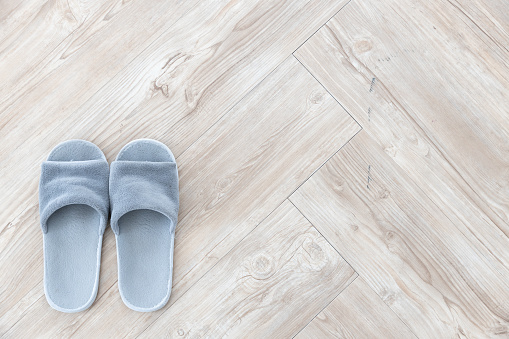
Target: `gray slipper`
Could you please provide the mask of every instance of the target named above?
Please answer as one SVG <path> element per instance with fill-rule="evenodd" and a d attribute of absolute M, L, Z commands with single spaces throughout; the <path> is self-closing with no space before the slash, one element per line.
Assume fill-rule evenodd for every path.
<path fill-rule="evenodd" d="M 69 313 L 85 310 L 93 303 L 97 294 L 103 234 L 107 223 L 109 210 L 108 187 L 109 168 L 105 156 L 95 144 L 83 140 L 69 140 L 56 146 L 42 165 L 39 190 L 40 218 L 43 235 L 44 257 L 44 287 L 47 301 L 54 309 Z"/>
<path fill-rule="evenodd" d="M 154 311 L 163 307 L 169 299 L 171 291 L 173 266 L 174 235 L 177 222 L 179 205 L 178 188 L 178 174 L 175 159 L 168 147 L 158 141 L 147 139 L 141 139 L 128 143 L 120 152 L 111 166 L 110 179 L 111 226 L 116 236 L 118 268 L 118 283 L 121 296 L 125 304 L 131 309 L 142 312 Z"/>

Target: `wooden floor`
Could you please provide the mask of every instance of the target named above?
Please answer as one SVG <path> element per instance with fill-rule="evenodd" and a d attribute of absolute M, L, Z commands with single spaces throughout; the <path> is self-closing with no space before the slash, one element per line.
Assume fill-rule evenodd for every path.
<path fill-rule="evenodd" d="M 220 338 L 509 338 L 509 3 L 502 0 L 414 0 L 170 1 L 6 0 L 0 6 L 0 338 L 60 337 L 113 338 L 129 337 Z M 136 138 L 154 138 L 167 144 L 178 158 L 181 206 L 176 236 L 173 293 L 167 306 L 154 313 L 137 313 L 123 305 L 118 291 L 115 240 L 109 227 L 105 233 L 99 290 L 95 303 L 86 311 L 75 314 L 58 313 L 47 304 L 43 289 L 42 233 L 39 227 L 37 187 L 41 162 L 58 142 L 78 138 L 96 142 L 111 162 L 124 144 Z"/>

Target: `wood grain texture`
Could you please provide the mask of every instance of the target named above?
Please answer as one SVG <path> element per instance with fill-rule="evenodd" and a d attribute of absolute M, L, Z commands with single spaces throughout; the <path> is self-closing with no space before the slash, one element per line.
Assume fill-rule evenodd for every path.
<path fill-rule="evenodd" d="M 5 142 L 1 144 L 0 183 L 4 193 L 0 198 L 1 205 L 7 207 L 0 211 L 0 220 L 6 220 L 1 226 L 7 236 L 0 240 L 9 241 L 22 220 L 26 220 L 35 205 L 39 165 L 54 145 L 62 140 L 76 138 L 91 140 L 100 146 L 111 161 L 126 141 L 144 136 L 165 141 L 178 156 L 193 142 L 344 5 L 345 0 L 324 3 L 320 1 L 285 1 L 269 6 L 270 1 L 258 2 L 224 1 L 202 2 L 187 13 L 173 25 L 113 79 L 109 81 L 133 53 L 131 49 L 125 53 L 116 46 L 103 47 L 109 41 L 112 45 L 130 46 L 125 40 L 95 36 L 93 40 L 98 39 L 97 46 L 84 47 L 83 55 L 55 71 L 0 118 L 0 135 Z M 176 16 L 182 9 L 176 8 L 171 11 Z M 17 138 L 16 135 L 33 135 L 29 138 Z M 83 70 L 83 63 L 87 64 L 87 71 Z"/>
<path fill-rule="evenodd" d="M 203 337 L 218 338 L 229 336 L 236 338 L 288 338 L 293 336 L 354 279 L 357 275 L 332 247 L 297 210 L 291 203 L 287 200 L 226 255 L 195 285 L 142 334 L 140 338 L 171 337 Z"/>
<path fill-rule="evenodd" d="M 509 228 L 507 221 L 492 212 L 490 203 L 480 198 L 469 180 L 461 175 L 451 159 L 471 152 L 468 140 L 461 150 L 446 153 L 442 147 L 434 141 L 443 134 L 423 126 L 421 120 L 415 118 L 416 112 L 428 112 L 432 125 L 440 123 L 433 115 L 439 115 L 443 118 L 442 110 L 449 110 L 435 103 L 433 93 L 427 93 L 428 102 L 420 102 L 419 106 L 411 107 L 412 97 L 421 97 L 423 90 L 400 96 L 398 87 L 404 87 L 407 82 L 399 82 L 402 76 L 389 74 L 396 68 L 385 64 L 393 62 L 400 73 L 402 68 L 411 74 L 415 68 L 424 78 L 425 67 L 436 68 L 436 62 L 429 60 L 421 64 L 414 61 L 414 51 L 405 47 L 401 49 L 389 42 L 377 41 L 382 24 L 369 32 L 365 31 L 372 23 L 364 23 L 369 9 L 359 9 L 357 4 L 351 4 L 310 39 L 296 52 L 296 56 L 307 68 L 363 126 L 373 139 L 383 146 L 384 150 L 435 203 L 448 217 L 457 229 L 474 244 L 496 269 L 506 272 L 509 265 L 509 238 L 504 234 Z M 381 56 L 386 53 L 384 45 L 397 50 L 392 52 L 397 55 L 388 61 Z M 461 133 L 444 132 L 447 139 L 469 139 Z M 374 66 L 369 68 L 359 59 L 368 54 L 368 61 L 377 58 Z M 483 166 L 503 166 L 496 170 L 505 171 L 501 159 Z M 427 82 L 438 81 L 433 72 L 425 76 Z M 459 74 L 466 71 L 450 64 L 451 69 Z M 353 25 L 338 25 L 345 20 L 356 21 Z M 447 114 L 448 119 L 460 119 L 457 115 Z M 485 127 L 484 123 L 475 128 L 479 133 Z M 459 94 L 446 93 L 456 100 Z M 494 152 L 503 151 L 492 144 Z M 394 29 L 391 40 L 398 36 Z M 465 110 L 461 115 L 467 116 L 470 112 Z M 487 96 L 483 91 L 476 96 Z M 384 79 L 380 78 L 379 73 L 386 75 Z"/>
<path fill-rule="evenodd" d="M 290 199 L 310 221 L 333 245 L 346 260 L 397 315 L 409 326 L 413 333 L 423 338 L 452 337 L 505 337 L 509 328 L 509 280 L 506 273 L 494 269 L 484 255 L 477 250 L 454 226 L 450 220 L 427 195 L 425 189 L 418 187 L 366 132 L 362 131 L 294 193 Z"/>
<path fill-rule="evenodd" d="M 181 206 L 176 237 L 173 289 L 170 305 L 176 301 L 231 249 L 285 199 L 359 130 L 359 126 L 294 57 L 290 57 L 276 70 L 188 149 L 176 159 L 179 165 Z M 125 307 L 120 299 L 111 297 L 118 294 L 116 283 L 116 263 L 113 255 L 102 260 L 101 285 L 95 306 L 74 317 L 50 310 L 43 296 L 20 315 L 21 319 L 9 330 L 8 335 L 13 337 L 24 336 L 39 330 L 42 324 L 47 324 L 44 330 L 47 336 L 70 332 L 78 336 L 101 335 L 116 337 L 125 334 L 128 327 L 130 336 L 135 336 L 159 317 L 164 310 L 145 314 L 134 312 Z M 30 284 L 21 280 L 23 273 L 17 276 L 26 295 L 42 277 L 40 254 L 40 231 L 34 223 L 23 238 L 25 243 L 12 246 L 2 253 L 2 264 L 8 265 L 7 258 L 16 257 L 29 246 L 33 248 L 33 259 L 20 262 L 23 272 L 29 264 L 36 267 L 40 278 Z M 114 253 L 115 246 L 108 229 L 102 253 Z M 24 295 L 13 290 L 9 284 L 5 295 Z M 105 313 L 115 315 L 113 323 L 104 320 Z M 18 301 L 11 297 L 15 309 Z"/>
<path fill-rule="evenodd" d="M 436 190 L 437 200 L 446 197 L 444 205 L 449 206 L 449 185 L 459 195 L 472 201 L 482 210 L 471 213 L 497 226 L 509 236 L 509 108 L 509 70 L 509 53 L 472 24 L 456 7 L 444 2 L 412 1 L 412 8 L 405 1 L 394 0 L 383 3 L 375 1 L 352 2 L 324 27 L 322 35 L 315 35 L 296 56 L 320 79 L 330 77 L 333 81 L 322 80 L 324 84 L 366 128 L 375 133 L 382 129 L 388 134 L 383 143 L 396 159 L 408 156 L 398 154 L 406 148 L 413 148 L 424 167 L 408 165 L 407 173 L 421 172 L 421 167 L 429 172 L 432 189 Z M 356 93 L 348 87 L 352 78 L 365 84 L 362 92 Z M 326 40 L 318 50 L 307 45 L 311 41 Z M 339 72 L 350 73 L 348 80 L 335 74 Z M 461 211 L 457 217 L 468 226 L 469 219 L 461 218 Z M 483 231 L 495 235 L 493 230 L 481 226 Z M 423 186 L 428 181 L 419 179 Z M 312 55 L 319 60 L 312 61 Z M 445 182 L 440 184 L 442 175 Z"/>
<path fill-rule="evenodd" d="M 141 7 L 139 2 L 133 1 L 92 1 L 72 0 L 40 1 L 27 0 L 23 1 L 3 1 L 0 16 L 0 77 L 2 81 L 0 88 L 0 112 L 18 99 L 23 97 L 32 88 L 47 74 L 68 61 L 67 58 L 79 50 L 100 30 L 110 25 L 114 16 L 133 5 Z"/>
<path fill-rule="evenodd" d="M 158 16 L 154 17 L 158 25 L 163 21 L 172 26 L 131 63 L 127 64 L 141 45 L 130 46 L 129 41 L 148 40 L 147 31 L 135 29 L 148 20 L 140 20 L 161 8 L 143 9 L 136 17 L 131 11 L 118 13 L 113 19 L 122 18 L 129 28 L 125 33 L 120 22 L 95 34 L 63 64 L 43 77 L 40 84 L 13 105 L 0 119 L 2 137 L 0 167 L 1 206 L 0 217 L 0 267 L 9 274 L 0 277 L 1 290 L 0 316 L 24 298 L 39 283 L 41 254 L 38 250 L 41 242 L 38 227 L 37 187 L 40 164 L 55 144 L 69 138 L 82 138 L 93 141 L 103 149 L 110 161 L 127 141 L 142 137 L 152 137 L 165 142 L 178 156 L 326 21 L 344 5 L 345 0 L 326 3 L 318 1 L 287 1 L 271 6 L 264 2 L 216 1 L 202 2 L 191 11 L 179 1 L 164 20 Z M 110 256 L 101 274 L 109 283 L 100 287 L 99 293 L 106 292 L 116 279 L 115 256 Z M 173 56 L 182 54 L 177 63 L 169 64 Z M 32 267 L 26 271 L 13 270 L 9 267 Z M 18 255 L 25 248 L 31 248 L 30 254 Z M 130 35 L 136 32 L 142 36 L 132 40 Z M 122 71 L 112 82 L 108 82 L 122 67 Z M 190 97 L 199 92 L 199 101 Z M 94 93 L 93 98 L 84 103 Z M 140 19 L 138 24 L 133 19 Z"/>
<path fill-rule="evenodd" d="M 17 107 L 29 98 L 33 100 L 44 93 L 52 94 L 51 89 L 43 86 L 55 86 L 63 82 L 72 98 L 77 99 L 79 84 L 88 84 L 87 90 L 98 90 L 103 82 L 108 80 L 121 69 L 191 8 L 196 5 L 198 1 L 152 1 L 148 7 L 144 1 L 108 1 L 58 0 L 42 2 L 24 1 L 6 16 L 0 23 L 0 74 L 3 80 L 0 89 L 0 113 L 9 112 L 9 106 Z"/>
<path fill-rule="evenodd" d="M 362 278 L 356 278 L 353 282 L 302 330 L 295 338 L 298 339 L 313 338 L 317 339 L 332 338 L 417 338 L 408 328 L 366 283 Z"/>
<path fill-rule="evenodd" d="M 6 141 L 0 148 L 2 156 L 0 163 L 1 178 L 0 183 L 4 193 L 0 198 L 0 204 L 8 206 L 0 212 L 0 219 L 11 221 L 22 216 L 35 201 L 38 176 L 38 165 L 55 144 L 63 140 L 72 138 L 91 139 L 83 123 L 83 116 L 78 120 L 73 122 L 73 127 L 80 126 L 80 131 L 71 135 L 68 126 L 60 126 L 63 122 L 67 121 L 70 114 L 79 107 L 130 62 L 158 36 L 157 32 L 131 28 L 137 22 L 150 22 L 152 17 L 156 22 L 153 27 L 164 30 L 170 27 L 188 11 L 193 2 L 189 1 L 178 2 L 162 1 L 167 6 L 173 5 L 171 10 L 162 10 L 157 6 L 152 7 L 139 3 L 146 8 L 140 11 L 127 6 L 129 10 L 122 18 L 113 16 L 108 25 L 101 29 L 102 23 L 92 26 L 76 39 L 70 38 L 69 46 L 63 42 L 48 56 L 49 61 L 32 64 L 26 74 L 27 84 L 17 88 L 17 84 L 23 84 L 24 80 L 17 74 L 12 84 L 6 87 L 6 96 L 0 100 L 0 138 Z M 25 67 L 11 67 L 8 57 L 0 61 L 0 69 L 10 74 Z M 25 169 L 14 176 L 16 166 Z M 97 123 L 103 124 L 106 118 L 103 114 Z M 12 58 L 17 62 L 23 59 L 17 55 Z M 87 127 L 92 130 L 97 129 L 96 125 L 92 124 Z M 159 14 L 155 17 L 151 10 Z M 13 203 L 14 199 L 19 199 L 17 203 Z M 9 48 L 5 53 L 11 53 Z"/>
<path fill-rule="evenodd" d="M 0 5 L 0 278 L 0 338 L 59 337 L 294 337 L 316 337 L 465 338 L 506 338 L 509 334 L 509 94 L 509 5 L 502 0 L 386 1 L 257 0 L 169 1 L 4 0 Z M 168 306 L 154 313 L 137 313 L 123 305 L 118 291 L 115 240 L 109 227 L 104 237 L 98 298 L 89 310 L 72 315 L 51 310 L 43 294 L 42 238 L 39 226 L 37 190 L 40 164 L 54 146 L 65 139 L 80 138 L 95 142 L 111 161 L 126 142 L 142 137 L 160 140 L 172 149 L 179 165 L 181 209 L 176 241 L 173 292 Z"/>
<path fill-rule="evenodd" d="M 509 39 L 509 12 L 507 9 L 507 2 L 498 0 L 493 1 L 471 0 L 449 0 L 447 1 L 459 11 L 458 15 L 462 17 L 463 21 L 476 32 L 481 39 L 488 39 L 495 43 L 502 50 L 509 52 L 509 46 L 507 42 Z"/>

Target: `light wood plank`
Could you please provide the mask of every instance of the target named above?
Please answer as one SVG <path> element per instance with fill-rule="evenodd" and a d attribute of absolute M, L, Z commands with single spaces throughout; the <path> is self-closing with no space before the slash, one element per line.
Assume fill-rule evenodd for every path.
<path fill-rule="evenodd" d="M 379 32 L 383 28 L 389 30 L 389 26 L 380 23 L 375 27 L 365 20 L 372 9 L 360 4 L 351 4 L 296 52 L 296 56 L 363 126 L 370 136 L 383 146 L 385 151 L 440 208 L 454 224 L 499 271 L 506 271 L 509 266 L 509 240 L 502 231 L 507 232 L 509 228 L 507 221 L 493 213 L 489 201 L 482 200 L 473 188 L 472 179 L 465 178 L 457 170 L 453 159 L 466 154 L 472 159 L 470 141 L 466 142 L 461 151 L 446 152 L 440 144 L 441 135 L 453 142 L 470 138 L 459 131 L 443 133 L 425 126 L 422 121 L 432 120 L 433 124 L 440 124 L 434 116 L 439 115 L 440 119 L 461 120 L 474 113 L 468 110 L 458 114 L 441 114 L 452 109 L 447 102 L 442 106 L 433 100 L 432 90 L 420 90 L 413 93 L 400 94 L 400 87 L 405 87 L 408 81 L 401 81 L 401 68 L 408 76 L 414 71 L 429 82 L 441 81 L 433 71 L 426 75 L 425 68 L 436 68 L 436 63 L 428 58 L 415 61 L 413 49 L 403 44 L 403 38 L 398 39 L 398 45 L 391 42 L 398 37 L 397 29 L 391 30 L 391 38 L 382 36 Z M 462 94 L 462 88 L 453 93 L 448 89 L 443 91 L 456 101 Z M 502 159 L 482 166 L 503 166 L 497 170 L 504 171 Z M 361 58 L 376 60 L 371 68 L 360 62 Z M 426 99 L 415 107 L 413 97 L 421 98 L 426 91 Z M 448 63 L 448 67 L 459 74 L 466 71 Z M 421 112 L 426 112 L 429 120 L 415 119 Z M 392 56 L 388 62 L 383 56 L 388 53 L 385 49 L 391 49 Z M 484 123 L 475 128 L 475 133 L 480 133 L 484 127 Z M 398 15 L 391 13 L 399 22 L 404 11 L 400 11 Z M 490 96 L 483 89 L 476 97 Z M 428 44 L 438 41 L 436 37 L 430 38 Z M 417 39 L 426 39 L 413 31 Z M 351 19 L 352 24 L 338 24 Z M 476 149 L 489 147 L 474 145 Z M 489 122 L 489 128 L 497 128 Z M 396 66 L 385 66 L 393 62 Z M 437 52 L 431 46 L 429 51 Z M 442 30 L 446 26 L 436 26 Z M 377 40 L 383 37 L 388 40 Z"/>
<path fill-rule="evenodd" d="M 71 0 L 41 1 L 26 0 L 22 1 L 3 1 L 0 16 L 0 77 L 2 81 L 0 88 L 0 112 L 20 98 L 24 97 L 34 86 L 52 71 L 63 64 L 69 62 L 68 58 L 77 52 L 81 52 L 83 47 L 101 30 L 105 29 L 111 37 L 113 30 L 107 30 L 113 22 L 122 19 L 114 17 L 122 12 L 123 19 L 129 22 L 129 16 L 124 12 L 130 12 L 131 18 L 137 10 L 142 19 L 143 13 L 151 10 L 155 13 L 156 6 L 143 6 L 140 2 L 132 1 L 89 1 Z M 156 31 L 159 26 L 166 24 L 166 20 L 158 23 L 150 28 Z"/>
<path fill-rule="evenodd" d="M 128 1 L 124 7 L 116 5 L 109 13 L 103 13 L 106 21 L 97 19 L 80 35 L 80 27 L 76 27 L 75 35 L 71 34 L 46 56 L 42 59 L 28 59 L 28 73 L 17 74 L 17 70 L 26 69 L 20 65 L 11 65 L 10 60 L 15 63 L 24 62 L 14 46 L 10 46 L 5 50 L 6 56 L 0 63 L 0 69 L 6 78 L 5 94 L 0 101 L 0 139 L 11 140 L 9 146 L 3 142 L 5 148 L 0 146 L 0 152 L 3 156 L 0 160 L 0 185 L 3 189 L 0 202 L 9 201 L 8 207 L 0 211 L 0 220 L 12 220 L 22 215 L 33 203 L 26 203 L 35 197 L 38 177 L 38 166 L 54 145 L 63 140 L 74 138 L 90 139 L 84 129 L 81 119 L 72 124 L 81 126 L 81 131 L 74 134 L 68 134 L 67 125 L 64 130 L 54 129 L 68 119 L 69 115 L 100 89 L 164 31 L 175 24 L 197 1 L 174 2 L 170 1 L 155 1 L 153 6 L 134 1 L 140 8 L 132 7 Z M 12 177 L 15 164 L 28 176 L 16 179 Z M 149 22 L 153 19 L 157 21 L 148 29 L 131 29 L 142 23 Z M 196 19 L 201 18 L 199 11 L 194 13 Z M 42 23 L 43 27 L 49 28 L 49 23 Z M 45 143 L 52 139 L 53 146 Z M 44 143 L 46 149 L 39 149 Z M 221 2 L 213 2 L 220 7 Z M 13 199 L 19 199 L 17 203 L 13 203 Z M 51 39 L 45 43 L 51 45 Z M 104 115 L 100 119 L 104 123 Z"/>
<path fill-rule="evenodd" d="M 395 158 L 407 157 L 399 154 L 403 148 L 411 147 L 420 155 L 421 163 L 428 162 L 426 167 L 408 165 L 409 174 L 430 168 L 431 187 L 438 191 L 437 198 L 452 185 L 460 196 L 465 196 L 479 206 L 488 222 L 496 225 L 509 236 L 509 122 L 508 118 L 509 96 L 509 54 L 490 39 L 486 39 L 464 22 L 469 20 L 453 6 L 445 2 L 414 1 L 411 9 L 406 1 L 392 0 L 388 2 L 366 1 L 352 3 L 331 20 L 323 31 L 328 36 L 321 53 L 329 56 L 315 62 L 310 60 L 312 71 L 318 78 L 327 73 L 333 78 L 337 69 L 361 73 L 350 77 L 365 84 L 360 96 L 349 90 L 350 82 L 338 75 L 334 81 L 345 89 L 334 94 L 341 102 L 356 103 L 351 110 L 364 127 L 391 122 L 385 126 L 385 134 L 393 134 L 382 142 Z M 443 175 L 452 178 L 443 184 L 438 183 Z M 325 87 L 334 92 L 334 87 L 324 81 Z M 437 157 L 439 164 L 428 163 Z M 374 126 L 373 135 L 381 128 Z M 450 205 L 450 199 L 445 199 L 445 206 Z M 328 61 L 335 58 L 333 67 Z M 486 227 L 482 231 L 494 233 Z M 387 117 L 387 111 L 395 117 Z M 401 129 L 394 133 L 391 128 Z"/>
<path fill-rule="evenodd" d="M 0 112 L 4 112 L 9 106 L 16 105 L 16 101 L 35 100 L 34 94 L 42 95 L 40 87 L 49 82 L 66 81 L 69 87 L 69 79 L 80 77 L 82 88 L 78 87 L 79 82 L 74 81 L 71 94 L 77 95 L 83 90 L 99 89 L 102 81 L 108 80 L 143 50 L 187 11 L 196 5 L 197 1 L 152 1 L 149 6 L 142 1 L 104 1 L 57 0 L 42 2 L 25 1 L 10 12 L 0 23 L 0 75 L 3 81 L 0 87 Z M 51 93 L 51 87 L 43 92 Z"/>
<path fill-rule="evenodd" d="M 290 57 L 234 108 L 177 159 L 179 165 L 181 206 L 176 236 L 173 291 L 170 304 L 176 301 L 231 249 L 285 199 L 360 129 L 358 125 L 294 57 Z M 77 335 L 99 335 L 116 337 L 125 333 L 126 327 L 131 331 L 129 335 L 135 336 L 161 315 L 164 310 L 145 314 L 133 312 L 124 306 L 117 293 L 113 301 L 109 290 L 116 290 L 116 261 L 110 260 L 102 263 L 111 274 L 101 277 L 101 288 L 98 299 L 93 307 L 76 317 L 52 311 L 42 298 L 28 309 L 21 320 L 7 333 L 11 336 L 25 336 L 33 331 L 39 331 L 43 323 L 48 336 L 70 331 Z M 23 257 L 22 253 L 30 246 L 36 259 L 28 262 L 20 259 L 19 266 L 23 269 L 12 278 L 29 291 L 32 286 L 23 282 L 23 274 L 28 264 L 40 267 L 40 231 L 33 223 L 27 232 L 35 241 L 12 247 L 2 253 L 2 264 L 7 265 L 7 258 Z M 114 241 L 103 247 L 103 253 L 115 253 Z M 115 315 L 114 321 L 105 321 L 105 313 Z M 15 294 L 10 284 L 5 295 Z"/>
<path fill-rule="evenodd" d="M 506 1 L 502 0 L 493 0 L 489 1 L 479 0 L 448 0 L 459 11 L 458 15 L 462 17 L 464 22 L 483 39 L 488 39 L 493 41 L 502 50 L 509 52 L 509 46 L 507 42 L 509 41 L 509 7 Z"/>
<path fill-rule="evenodd" d="M 91 140 L 100 146 L 111 160 L 126 141 L 141 137 L 149 137 L 164 140 L 178 155 L 193 142 L 344 5 L 346 0 L 327 2 L 306 0 L 273 2 L 267 1 L 202 1 L 182 16 L 182 11 L 187 10 L 189 1 L 180 2 L 169 11 L 173 16 L 158 19 L 174 24 L 130 63 L 147 38 L 142 30 L 130 29 L 124 34 L 124 26 L 108 28 L 116 32 L 114 36 L 105 35 L 108 30 L 96 35 L 73 56 L 73 60 L 60 66 L 3 113 L 0 118 L 0 136 L 4 141 L 0 146 L 0 153 L 5 154 L 0 161 L 0 185 L 4 191 L 0 203 L 8 207 L 0 211 L 0 220 L 13 221 L 35 202 L 39 164 L 54 145 L 65 139 L 76 138 Z M 137 28 L 143 20 L 134 15 L 133 22 L 128 20 L 123 24 Z M 142 36 L 131 37 L 136 32 Z"/>
<path fill-rule="evenodd" d="M 66 337 L 207 336 L 291 336 L 311 320 L 356 274 L 348 278 L 349 267 L 314 228 L 285 199 L 359 128 L 314 79 L 291 58 L 258 87 L 254 87 L 347 1 L 245 1 L 121 1 L 109 2 L 6 0 L 0 6 L 0 188 L 0 301 L 0 337 Z M 507 337 L 509 330 L 509 250 L 508 112 L 509 66 L 507 4 L 499 0 L 452 0 L 436 2 L 391 0 L 383 2 L 354 1 L 294 53 L 304 65 L 366 129 L 291 197 L 331 242 L 367 279 L 355 281 L 299 334 L 320 335 L 361 336 L 411 337 L 399 317 L 421 337 Z M 39 164 L 56 142 L 69 138 L 84 138 L 97 142 L 111 160 L 127 140 L 149 136 L 167 143 L 179 157 L 183 196 L 176 264 L 176 284 L 169 308 L 144 315 L 129 310 L 121 303 L 116 283 L 117 271 L 114 238 L 110 230 L 105 234 L 98 300 L 88 312 L 66 315 L 49 309 L 42 291 L 42 242 L 38 225 L 37 186 Z M 257 289 L 246 289 L 244 272 L 275 267 L 270 278 L 253 280 Z"/>
<path fill-rule="evenodd" d="M 504 337 L 509 327 L 509 288 L 507 276 L 493 269 L 488 261 L 454 226 L 449 219 L 428 197 L 424 188 L 417 187 L 405 173 L 366 132 L 362 131 L 294 193 L 289 199 L 331 243 L 369 285 L 419 337 L 428 338 L 463 336 L 470 337 Z"/>
<path fill-rule="evenodd" d="M 296 209 L 293 205 L 286 200 L 269 217 L 244 239 L 210 271 L 151 326 L 141 334 L 141 338 L 168 337 L 179 337 L 179 336 L 220 338 L 225 336 L 249 338 L 288 338 L 293 336 L 354 279 L 357 275 L 330 245 Z"/>
<path fill-rule="evenodd" d="M 408 328 L 366 283 L 362 278 L 357 278 L 315 318 L 295 337 L 296 339 L 313 338 L 319 339 L 326 338 L 417 338 Z"/>
<path fill-rule="evenodd" d="M 24 101 L 10 111 L 11 117 L 1 117 L 0 122 L 9 125 L 0 131 L 2 136 L 0 167 L 1 205 L 5 207 L 0 212 L 0 266 L 11 267 L 13 255 L 23 268 L 33 264 L 41 254 L 34 252 L 41 247 L 37 224 L 37 188 L 40 164 L 55 144 L 69 138 L 81 138 L 93 141 L 101 147 L 110 161 L 128 140 L 143 137 L 151 137 L 165 142 L 178 156 L 327 20 L 346 3 L 341 0 L 326 4 L 320 1 L 248 2 L 217 1 L 201 3 L 185 15 L 111 81 L 83 105 L 84 101 L 109 79 L 125 61 L 122 47 L 110 46 L 103 52 L 104 44 L 130 46 L 125 40 L 109 40 L 103 35 L 96 35 L 74 56 L 74 60 L 51 74 L 35 92 L 25 97 Z M 1 294 L 0 315 L 36 286 L 40 272 L 35 269 L 28 272 L 12 271 L 0 278 Z M 33 251 L 27 256 L 19 256 L 23 244 Z M 177 63 L 168 64 L 169 60 L 180 53 Z M 172 11 L 175 16 L 184 9 L 175 7 Z M 86 73 L 81 70 L 84 62 L 89 68 Z M 124 24 L 139 27 L 128 19 Z M 155 90 L 154 85 L 165 89 Z M 191 94 L 200 100 L 193 101 Z M 108 270 L 106 274 L 117 274 Z"/>

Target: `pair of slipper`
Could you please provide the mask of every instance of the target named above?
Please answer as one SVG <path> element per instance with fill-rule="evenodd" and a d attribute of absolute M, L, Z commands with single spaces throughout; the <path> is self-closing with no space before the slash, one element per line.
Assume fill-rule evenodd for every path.
<path fill-rule="evenodd" d="M 143 312 L 155 311 L 163 307 L 170 297 L 172 281 L 174 238 L 179 206 L 177 165 L 173 153 L 163 144 L 151 139 L 142 139 L 126 144 L 110 167 L 102 151 L 93 143 L 82 140 L 70 140 L 57 145 L 43 163 L 39 189 L 41 226 L 43 232 L 44 254 L 44 287 L 47 300 L 54 309 L 64 312 L 77 312 L 87 309 L 94 301 L 97 295 L 101 256 L 102 241 L 111 206 L 111 226 L 116 238 L 119 290 L 123 301 L 131 309 Z"/>

